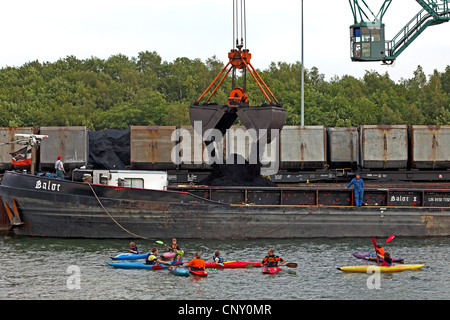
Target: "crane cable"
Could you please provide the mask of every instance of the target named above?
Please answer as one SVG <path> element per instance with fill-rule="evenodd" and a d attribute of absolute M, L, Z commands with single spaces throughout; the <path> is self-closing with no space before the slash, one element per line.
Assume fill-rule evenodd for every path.
<path fill-rule="evenodd" d="M 241 46 L 247 47 L 246 40 L 246 7 L 245 0 L 233 0 L 233 48 Z M 239 45 L 239 32 L 241 40 Z M 240 19 L 240 24 L 238 23 Z"/>

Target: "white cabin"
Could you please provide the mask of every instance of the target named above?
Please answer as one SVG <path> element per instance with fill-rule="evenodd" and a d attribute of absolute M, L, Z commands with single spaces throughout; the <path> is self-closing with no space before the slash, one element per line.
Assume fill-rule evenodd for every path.
<path fill-rule="evenodd" d="M 97 184 L 102 184 L 110 186 L 118 186 L 147 189 L 160 190 L 166 190 L 168 185 L 168 176 L 167 172 L 161 171 L 148 171 L 126 170 L 92 170 L 91 174 L 85 172 L 84 177 L 92 177 L 92 183 Z"/>

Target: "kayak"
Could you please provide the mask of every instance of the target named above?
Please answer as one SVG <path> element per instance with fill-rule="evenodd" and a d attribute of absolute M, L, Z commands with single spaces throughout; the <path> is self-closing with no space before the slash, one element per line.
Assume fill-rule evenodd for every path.
<path fill-rule="evenodd" d="M 354 256 L 359 259 L 365 259 L 367 260 L 376 262 L 377 261 L 376 257 L 372 256 L 375 254 L 367 253 L 353 253 L 353 257 Z M 393 262 L 403 262 L 404 260 L 405 259 L 401 258 L 392 257 Z M 383 262 L 383 258 L 379 258 L 379 262 Z"/>
<path fill-rule="evenodd" d="M 264 267 L 262 271 L 262 273 L 268 274 L 272 274 L 277 273 L 281 271 L 282 271 L 282 269 L 278 267 Z"/>
<path fill-rule="evenodd" d="M 178 252 L 166 252 L 161 255 L 164 258 L 162 259 L 168 260 L 173 259 L 177 253 Z M 184 255 L 184 251 L 181 250 L 181 251 Z"/>
<path fill-rule="evenodd" d="M 116 263 L 109 263 L 107 264 L 116 268 L 127 269 L 146 269 L 159 270 L 167 268 L 167 266 L 165 265 L 152 265 L 146 264 L 142 262 L 120 262 Z"/>
<path fill-rule="evenodd" d="M 169 272 L 177 276 L 189 276 L 190 274 L 190 272 L 188 268 L 184 267 L 173 267 L 169 268 Z"/>
<path fill-rule="evenodd" d="M 148 254 L 139 254 L 127 253 L 123 253 L 125 254 L 120 254 L 116 256 L 112 257 L 111 258 L 111 259 L 116 260 L 132 260 L 145 259 L 147 255 Z"/>
<path fill-rule="evenodd" d="M 188 268 L 190 273 L 196 276 L 202 277 L 206 277 L 208 276 L 208 272 L 205 270 L 191 270 L 191 268 Z"/>
<path fill-rule="evenodd" d="M 386 266 L 379 266 L 367 265 L 349 266 L 341 267 L 337 269 L 340 270 L 344 272 L 350 272 L 357 273 L 355 272 L 365 273 L 369 272 L 372 270 L 376 270 L 376 268 L 379 268 L 379 271 L 383 273 L 394 272 L 400 272 L 406 270 L 411 270 L 420 269 L 424 267 L 426 265 L 422 264 L 398 264 L 400 265 Z"/>
<path fill-rule="evenodd" d="M 237 261 L 227 261 L 222 263 L 224 264 L 222 265 L 218 265 L 214 262 L 205 262 L 206 269 L 207 268 L 214 268 L 218 269 L 229 268 L 245 268 L 247 265 L 252 264 L 250 265 L 260 266 L 261 263 L 259 262 L 255 262 Z"/>

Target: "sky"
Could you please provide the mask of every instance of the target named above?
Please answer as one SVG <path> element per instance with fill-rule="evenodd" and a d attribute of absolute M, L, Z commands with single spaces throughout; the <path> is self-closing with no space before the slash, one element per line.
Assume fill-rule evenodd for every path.
<path fill-rule="evenodd" d="M 0 2 L 0 68 L 11 66 L 19 67 L 30 61 L 53 62 L 72 55 L 80 59 L 94 57 L 105 59 L 117 54 L 123 54 L 129 57 L 137 57 L 139 52 L 156 51 L 164 61 L 170 62 L 180 57 L 205 60 L 214 56 L 224 62 L 228 61 L 227 54 L 233 45 L 232 0 L 127 0 L 80 0 L 76 1 L 58 0 L 16 0 Z M 379 62 L 352 62 L 350 58 L 349 27 L 354 21 L 348 0 L 304 0 L 304 58 L 305 68 L 317 67 L 327 80 L 335 76 L 351 75 L 357 78 L 363 77 L 366 70 L 387 73 L 395 81 L 411 78 L 418 65 L 422 66 L 426 75 L 430 75 L 436 69 L 442 73 L 450 62 L 450 22 L 427 28 L 398 58 L 393 66 L 383 65 Z M 301 60 L 301 0 L 246 0 L 247 48 L 252 52 L 252 66 L 261 70 L 267 69 L 271 62 L 280 62 L 294 63 Z M 422 7 L 414 0 L 394 0 L 384 16 L 386 40 L 390 40 Z M 383 0 L 366 0 L 372 10 L 377 12 Z"/>

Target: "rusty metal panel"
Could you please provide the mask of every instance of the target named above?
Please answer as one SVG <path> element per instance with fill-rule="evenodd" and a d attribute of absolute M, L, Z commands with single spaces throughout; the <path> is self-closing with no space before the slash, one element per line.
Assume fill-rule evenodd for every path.
<path fill-rule="evenodd" d="M 176 141 L 171 139 L 172 135 L 176 131 L 176 126 L 131 126 L 130 133 L 130 157 L 132 169 L 176 169 L 176 164 L 172 161 L 171 154 L 176 145 Z"/>
<path fill-rule="evenodd" d="M 351 168 L 357 166 L 359 163 L 358 158 L 359 148 L 358 129 L 355 127 L 351 128 L 327 128 L 328 161 L 328 164 L 333 168 Z"/>
<path fill-rule="evenodd" d="M 280 135 L 280 169 L 322 169 L 326 163 L 326 129 L 322 126 L 284 126 Z"/>
<path fill-rule="evenodd" d="M 210 163 L 215 161 L 209 154 L 206 149 L 206 146 L 201 135 L 191 126 L 180 126 L 180 135 L 177 154 L 179 157 L 177 161 L 181 162 L 180 169 L 194 170 L 203 169 L 210 169 Z M 217 146 L 217 152 L 223 154 L 223 144 L 220 140 Z M 220 163 L 220 160 L 216 161 L 216 162 Z"/>
<path fill-rule="evenodd" d="M 25 134 L 36 134 L 36 129 L 32 127 L 0 127 L 0 170 L 12 170 L 12 156 L 8 153 L 11 153 L 23 148 L 25 146 L 21 144 L 3 144 L 18 140 L 18 138 L 14 135 L 18 133 Z"/>
<path fill-rule="evenodd" d="M 408 134 L 407 125 L 362 125 L 360 128 L 360 153 L 361 167 L 369 169 L 405 169 L 408 164 Z"/>
<path fill-rule="evenodd" d="M 450 168 L 450 126 L 424 125 L 412 125 L 410 128 L 411 150 L 411 162 L 412 168 L 419 169 L 446 169 Z"/>
<path fill-rule="evenodd" d="M 48 135 L 48 138 L 44 138 L 40 146 L 40 160 L 41 170 L 45 170 L 54 171 L 54 164 L 58 156 L 62 156 L 62 160 L 65 168 L 67 170 L 78 168 L 87 165 L 89 159 L 88 136 L 88 128 L 84 126 L 70 126 L 66 127 L 40 127 L 39 134 Z"/>
<path fill-rule="evenodd" d="M 312 189 L 310 190 L 300 190 L 302 191 L 294 190 L 282 190 L 282 204 L 285 205 L 316 205 L 317 203 L 317 194 L 316 190 Z"/>

